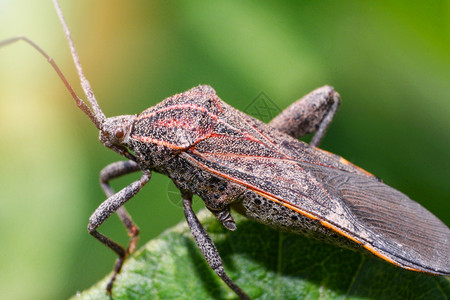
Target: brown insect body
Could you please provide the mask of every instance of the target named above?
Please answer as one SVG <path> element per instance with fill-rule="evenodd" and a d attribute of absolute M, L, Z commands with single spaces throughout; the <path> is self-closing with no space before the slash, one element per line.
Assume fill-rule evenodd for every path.
<path fill-rule="evenodd" d="M 135 117 L 131 125 L 124 125 L 129 129 L 122 143 L 134 151 L 138 164 L 143 168 L 152 169 L 169 176 L 180 190 L 188 191 L 201 197 L 212 213 L 229 215 L 230 207 L 248 217 L 270 226 L 307 235 L 352 247 L 365 248 L 380 257 L 404 268 L 442 275 L 450 275 L 450 230 L 432 214 L 405 195 L 381 182 L 375 177 L 337 156 L 299 141 L 231 107 L 218 98 L 214 90 L 208 86 L 199 86 L 184 93 L 173 96 Z"/>

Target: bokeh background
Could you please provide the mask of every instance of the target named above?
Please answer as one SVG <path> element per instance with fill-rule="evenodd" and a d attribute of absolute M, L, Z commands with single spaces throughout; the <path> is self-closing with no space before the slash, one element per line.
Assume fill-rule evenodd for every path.
<path fill-rule="evenodd" d="M 185 1 L 181 2 L 60 0 L 85 70 L 106 116 L 138 113 L 171 95 L 201 84 L 211 84 L 223 100 L 242 110 L 262 92 L 282 109 L 307 92 L 326 84 L 332 85 L 341 93 L 343 104 L 322 145 L 324 149 L 339 154 L 376 175 L 422 204 L 450 226 L 450 10 L 449 1 L 380 1 L 376 3 L 356 1 L 242 2 Z M 19 43 L 0 50 L 0 299 L 62 299 L 88 287 L 111 271 L 115 255 L 87 234 L 87 219 L 104 198 L 98 183 L 98 173 L 107 164 L 121 158 L 105 148 L 97 140 L 97 132 L 86 116 L 79 111 L 53 70 L 39 54 L 24 43 Z M 0 39 L 23 34 L 34 40 L 54 58 L 81 96 L 78 80 L 60 25 L 50 1 L 18 0 L 0 0 Z M 170 199 L 176 198 L 168 186 L 168 179 L 155 174 L 149 184 L 126 206 L 142 230 L 141 244 L 183 219 L 182 209 Z M 100 230 L 125 243 L 126 234 L 116 217 L 112 217 Z M 116 188 L 122 187 L 137 177 L 130 176 L 114 182 Z"/>

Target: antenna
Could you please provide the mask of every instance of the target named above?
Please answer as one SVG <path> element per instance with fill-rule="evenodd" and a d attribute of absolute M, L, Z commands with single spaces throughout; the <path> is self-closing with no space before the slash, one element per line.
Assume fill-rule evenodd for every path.
<path fill-rule="evenodd" d="M 74 63 L 77 69 L 79 76 L 82 88 L 87 98 L 93 109 L 96 121 L 93 121 L 97 128 L 100 130 L 102 126 L 102 124 L 106 118 L 104 114 L 100 108 L 97 102 L 94 94 L 89 82 L 86 78 L 83 72 L 79 58 L 72 40 L 70 31 L 64 18 L 64 16 L 57 0 L 52 0 L 63 28 L 66 37 L 68 41 Z"/>

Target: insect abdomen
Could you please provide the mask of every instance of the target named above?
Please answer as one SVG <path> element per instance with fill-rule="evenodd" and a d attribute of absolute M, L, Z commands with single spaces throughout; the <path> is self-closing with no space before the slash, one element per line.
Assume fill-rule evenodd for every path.
<path fill-rule="evenodd" d="M 322 225 L 319 220 L 310 218 L 271 200 L 264 197 L 252 191 L 247 191 L 240 197 L 239 201 L 233 203 L 231 207 L 236 211 L 248 218 L 276 229 L 298 234 L 309 237 L 342 247 L 353 249 L 361 249 L 360 245 L 345 237 Z"/>

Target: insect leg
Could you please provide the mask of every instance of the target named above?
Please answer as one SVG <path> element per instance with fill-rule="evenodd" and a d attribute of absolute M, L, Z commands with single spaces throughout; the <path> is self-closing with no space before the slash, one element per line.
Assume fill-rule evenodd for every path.
<path fill-rule="evenodd" d="M 118 162 L 112 163 L 105 167 L 100 173 L 100 183 L 101 187 L 108 198 L 115 194 L 109 183 L 110 180 L 114 179 L 127 174 L 141 170 L 139 166 L 136 162 L 132 161 L 120 161 Z M 133 221 L 130 215 L 126 210 L 124 206 L 121 206 L 116 212 L 123 224 L 124 224 L 131 239 L 127 248 L 127 252 L 130 253 L 134 252 L 138 241 L 139 229 Z"/>
<path fill-rule="evenodd" d="M 233 231 L 236 229 L 236 224 L 231 215 L 229 206 L 228 206 L 223 209 L 219 211 L 214 210 L 210 209 L 207 207 L 212 214 L 218 219 L 226 229 Z"/>
<path fill-rule="evenodd" d="M 315 131 L 316 132 L 310 144 L 316 147 L 319 145 L 324 136 L 326 131 L 338 109 L 340 102 L 340 97 L 333 87 L 328 86 L 324 86 L 313 91 L 295 102 L 283 111 L 268 124 L 282 132 L 283 132 L 296 138 Z"/>
<path fill-rule="evenodd" d="M 145 171 L 139 180 L 137 180 L 128 186 L 124 188 L 115 194 L 109 185 L 107 180 L 136 171 L 138 167 L 135 162 L 130 161 L 128 162 L 118 162 L 107 166 L 101 173 L 101 180 L 105 180 L 101 185 L 108 197 L 95 211 L 90 217 L 88 227 L 88 232 L 98 240 L 112 250 L 118 255 L 114 268 L 114 272 L 106 288 L 108 293 L 111 294 L 112 286 L 117 275 L 120 271 L 124 261 L 129 253 L 134 250 L 137 240 L 138 229 L 134 224 L 125 209 L 120 207 L 140 191 L 139 190 L 151 179 L 151 173 Z M 102 225 L 107 218 L 116 211 L 121 219 L 124 223 L 132 237 L 127 251 L 120 245 L 114 241 L 97 231 L 97 228 Z"/>
<path fill-rule="evenodd" d="M 199 221 L 194 212 L 192 208 L 192 195 L 187 195 L 183 194 L 183 204 L 185 216 L 190 229 L 196 243 L 200 249 L 208 264 L 227 285 L 242 299 L 250 299 L 248 295 L 235 283 L 229 278 L 224 269 L 222 260 L 214 244 L 211 240 L 206 231 Z"/>

